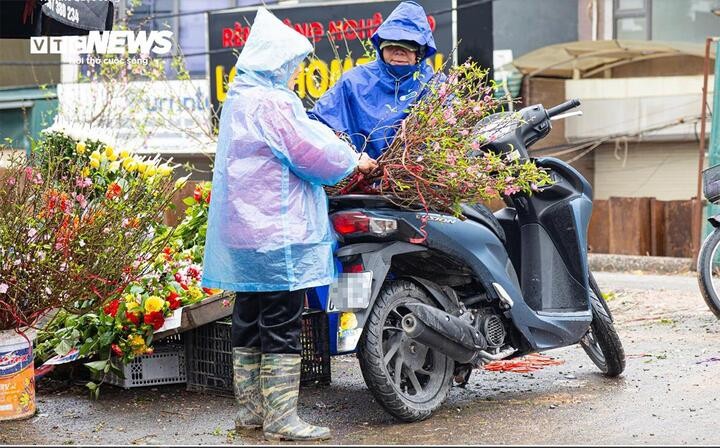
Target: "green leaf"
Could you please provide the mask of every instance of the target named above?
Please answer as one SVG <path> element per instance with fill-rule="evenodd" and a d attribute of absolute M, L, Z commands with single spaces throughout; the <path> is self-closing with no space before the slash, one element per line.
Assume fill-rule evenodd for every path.
<path fill-rule="evenodd" d="M 54 348 L 54 350 L 58 355 L 63 356 L 67 355 L 72 349 L 72 345 L 66 340 L 61 340 L 59 344 Z"/>
<path fill-rule="evenodd" d="M 90 391 L 94 391 L 96 390 L 98 386 L 96 383 L 92 382 L 88 382 L 87 384 L 86 382 L 86 386 Z"/>
<path fill-rule="evenodd" d="M 193 197 L 188 197 L 184 199 L 183 198 L 183 203 L 188 206 L 191 206 L 195 204 L 195 201 Z"/>
<path fill-rule="evenodd" d="M 108 371 L 104 369 L 109 366 L 108 365 L 108 360 L 100 360 L 102 361 L 97 361 L 85 363 L 83 364 L 86 366 L 90 369 L 94 371 Z"/>

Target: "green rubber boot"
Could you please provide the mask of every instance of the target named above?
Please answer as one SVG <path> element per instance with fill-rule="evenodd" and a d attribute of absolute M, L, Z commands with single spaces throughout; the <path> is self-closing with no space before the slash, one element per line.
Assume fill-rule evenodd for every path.
<path fill-rule="evenodd" d="M 330 438 L 330 428 L 316 426 L 306 423 L 298 417 L 297 412 L 301 367 L 301 356 L 293 354 L 263 354 L 260 377 L 265 415 L 263 430 L 266 439 L 271 440 L 305 441 L 318 440 L 325 440 Z"/>
<path fill-rule="evenodd" d="M 254 348 L 246 348 L 234 347 L 233 352 L 234 390 L 239 409 L 235 419 L 235 424 L 236 430 L 251 429 L 256 429 L 262 427 L 264 418 L 260 385 L 260 376 L 261 354 L 259 350 Z"/>

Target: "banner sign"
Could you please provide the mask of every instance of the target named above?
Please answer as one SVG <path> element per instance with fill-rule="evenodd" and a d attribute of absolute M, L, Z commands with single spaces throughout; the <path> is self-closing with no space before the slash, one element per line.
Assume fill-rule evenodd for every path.
<path fill-rule="evenodd" d="M 315 47 L 315 53 L 309 59 L 302 75 L 297 78 L 296 90 L 307 106 L 311 104 L 337 82 L 342 73 L 371 60 L 368 56 L 375 51 L 368 41 L 377 28 L 399 3 L 398 1 L 379 1 L 373 2 L 314 5 L 278 8 L 268 8 L 282 21 L 307 37 Z M 235 10 L 208 14 L 208 32 L 211 100 L 214 110 L 218 111 L 226 96 L 228 86 L 235 74 L 234 64 L 247 38 L 255 15 L 256 8 L 243 8 Z M 439 52 L 428 62 L 436 69 L 440 68 L 453 49 L 452 0 L 425 0 L 419 2 L 429 15 L 428 19 Z"/>

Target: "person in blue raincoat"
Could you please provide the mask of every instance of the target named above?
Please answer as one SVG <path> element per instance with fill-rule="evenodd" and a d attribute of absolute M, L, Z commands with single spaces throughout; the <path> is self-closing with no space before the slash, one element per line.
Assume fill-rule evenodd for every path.
<path fill-rule="evenodd" d="M 236 291 L 232 320 L 232 336 L 235 390 L 239 408 L 235 422 L 238 429 L 262 427 L 267 439 L 310 440 L 329 438 L 329 429 L 310 425 L 299 419 L 296 411 L 301 364 L 299 336 L 306 289 L 331 283 L 335 274 L 332 255 L 334 237 L 331 230 L 323 185 L 333 185 L 356 170 L 369 171 L 377 165 L 365 155 L 360 157 L 328 127 L 308 117 L 300 100 L 289 87 L 300 63 L 313 49 L 306 38 L 284 24 L 264 8 L 260 8 L 236 65 L 236 74 L 222 109 L 215 163 L 204 259 L 203 286 Z"/>
<path fill-rule="evenodd" d="M 370 39 L 377 52 L 377 59 L 369 63 L 356 67 L 344 74 L 338 82 L 320 98 L 309 112 L 309 116 L 326 124 L 335 130 L 349 135 L 356 149 L 365 152 L 373 159 L 378 158 L 394 139 L 400 121 L 407 116 L 407 109 L 421 96 L 424 86 L 433 78 L 433 68 L 425 61 L 437 52 L 433 36 L 424 9 L 415 2 L 405 1 L 395 8 Z"/>

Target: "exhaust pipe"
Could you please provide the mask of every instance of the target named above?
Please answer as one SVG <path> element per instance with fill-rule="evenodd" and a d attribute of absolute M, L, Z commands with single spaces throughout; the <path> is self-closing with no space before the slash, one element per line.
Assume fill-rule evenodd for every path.
<path fill-rule="evenodd" d="M 456 361 L 462 363 L 474 363 L 479 356 L 479 352 L 487 348 L 487 343 L 483 335 L 470 324 L 437 308 L 422 304 L 408 304 L 407 306 L 411 313 L 405 316 L 402 321 L 402 328 L 407 336 L 446 355 Z"/>

